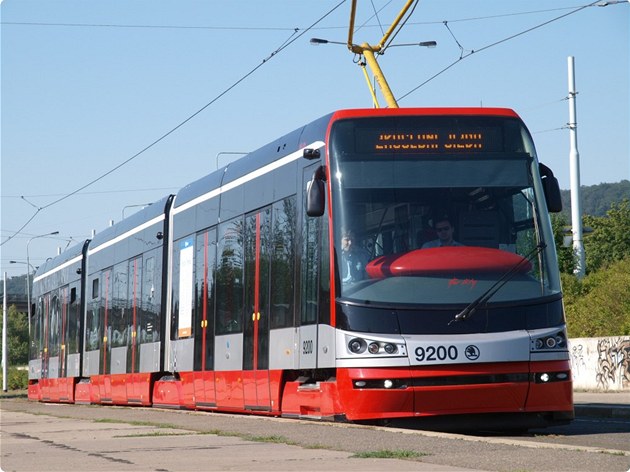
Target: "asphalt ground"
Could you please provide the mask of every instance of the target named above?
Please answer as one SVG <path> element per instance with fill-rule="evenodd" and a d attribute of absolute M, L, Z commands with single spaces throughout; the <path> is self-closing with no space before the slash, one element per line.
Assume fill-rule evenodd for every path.
<path fill-rule="evenodd" d="M 538 471 L 558 470 L 577 471 L 627 471 L 630 466 L 630 444 L 626 450 L 604 450 L 594 447 L 579 447 L 499 437 L 479 437 L 435 432 L 270 418 L 203 412 L 164 410 L 148 408 L 45 404 L 30 402 L 23 398 L 3 398 L 0 404 L 0 466 L 3 471 L 156 471 L 160 472 L 226 470 L 296 471 L 323 470 L 365 471 L 380 470 L 460 471 L 465 470 L 513 471 L 517 470 Z M 630 418 L 630 394 L 605 394 L 575 393 L 576 411 L 611 418 Z M 379 453 L 391 458 L 386 459 L 370 457 Z"/>

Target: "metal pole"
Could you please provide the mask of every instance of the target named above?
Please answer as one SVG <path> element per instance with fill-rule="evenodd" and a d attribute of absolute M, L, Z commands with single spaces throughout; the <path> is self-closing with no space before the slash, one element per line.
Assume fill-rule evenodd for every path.
<path fill-rule="evenodd" d="M 7 332 L 7 320 L 8 316 L 7 303 L 7 273 L 5 270 L 4 274 L 3 289 L 4 289 L 3 296 L 3 321 L 2 344 L 2 361 L 3 383 L 3 391 L 6 392 L 8 391 L 8 375 L 7 371 L 8 363 L 8 355 Z"/>
<path fill-rule="evenodd" d="M 582 223 L 581 219 L 582 215 L 580 197 L 580 184 L 579 155 L 577 143 L 577 131 L 576 100 L 574 58 L 573 55 L 568 57 L 569 115 L 570 149 L 570 173 L 571 195 L 571 208 L 573 243 L 573 248 L 576 260 L 576 265 L 574 269 L 575 276 L 580 280 L 585 274 L 585 256 L 582 235 Z"/>
<path fill-rule="evenodd" d="M 398 104 L 384 75 L 374 55 L 374 52 L 366 42 L 362 46 L 365 59 L 373 74 L 386 101 L 389 108 L 398 108 Z"/>

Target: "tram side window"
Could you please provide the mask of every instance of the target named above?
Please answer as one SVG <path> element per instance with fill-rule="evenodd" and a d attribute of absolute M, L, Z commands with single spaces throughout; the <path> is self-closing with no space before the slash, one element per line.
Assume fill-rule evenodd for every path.
<path fill-rule="evenodd" d="M 322 218 L 314 218 L 307 216 L 306 212 L 303 213 L 302 229 L 303 233 L 300 261 L 300 287 L 299 291 L 301 299 L 300 324 L 305 325 L 320 323 L 330 323 L 330 269 L 329 230 L 327 210 Z"/>
<path fill-rule="evenodd" d="M 128 309 L 127 322 L 128 328 L 127 345 L 132 345 L 137 343 L 138 337 L 138 333 L 139 315 L 141 311 L 142 268 L 142 255 L 129 261 L 129 268 L 127 304 Z"/>
<path fill-rule="evenodd" d="M 127 345 L 129 330 L 129 317 L 126 309 L 127 305 L 128 282 L 127 261 L 117 264 L 114 268 L 113 289 L 113 293 L 111 309 L 111 315 L 108 320 L 108 329 L 111 333 L 111 347 L 119 347 Z"/>
<path fill-rule="evenodd" d="M 142 297 L 139 326 L 139 331 L 140 343 L 150 343 L 160 341 L 161 284 L 161 248 L 157 248 L 146 254 L 143 267 L 144 273 L 142 279 Z"/>
<path fill-rule="evenodd" d="M 296 250 L 296 197 L 292 196 L 274 204 L 272 210 L 272 239 L 271 262 L 271 273 L 270 277 L 271 283 L 271 328 L 280 328 L 293 326 L 294 314 L 295 272 Z"/>
<path fill-rule="evenodd" d="M 242 332 L 243 313 L 243 217 L 239 217 L 223 223 L 219 226 L 217 260 L 216 283 L 217 287 L 216 300 L 216 331 L 217 335 Z"/>
<path fill-rule="evenodd" d="M 88 309 L 86 320 L 86 326 L 85 351 L 91 351 L 98 350 L 100 346 L 101 333 L 100 332 L 100 295 L 99 278 L 97 274 L 92 281 L 90 305 Z"/>
<path fill-rule="evenodd" d="M 37 303 L 32 305 L 36 308 L 32 312 L 32 334 L 30 342 L 30 359 L 32 360 L 40 358 L 42 349 L 41 330 L 43 311 L 43 300 L 40 296 Z"/>
<path fill-rule="evenodd" d="M 70 288 L 70 297 L 68 301 L 68 330 L 67 351 L 71 354 L 79 352 L 79 338 L 80 332 L 79 328 L 80 316 L 80 305 L 81 301 L 78 293 L 77 286 L 75 286 Z"/>
<path fill-rule="evenodd" d="M 54 357 L 59 355 L 60 327 L 60 302 L 58 293 L 54 292 L 51 299 L 50 316 L 48 334 L 49 332 L 48 341 L 48 352 L 49 356 Z"/>

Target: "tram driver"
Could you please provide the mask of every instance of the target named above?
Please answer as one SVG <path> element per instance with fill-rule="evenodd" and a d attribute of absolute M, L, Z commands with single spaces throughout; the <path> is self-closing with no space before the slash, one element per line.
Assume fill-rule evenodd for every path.
<path fill-rule="evenodd" d="M 347 284 L 357 282 L 366 278 L 366 274 L 365 269 L 370 257 L 368 253 L 356 240 L 354 233 L 349 230 L 345 230 L 342 234 L 341 246 L 342 250 L 342 262 L 341 267 L 342 279 L 342 283 Z"/>
<path fill-rule="evenodd" d="M 453 239 L 454 227 L 451 223 L 450 219 L 447 215 L 435 220 L 434 229 L 437 234 L 438 238 L 427 242 L 422 245 L 422 249 L 450 246 L 462 246 L 462 244 Z"/>

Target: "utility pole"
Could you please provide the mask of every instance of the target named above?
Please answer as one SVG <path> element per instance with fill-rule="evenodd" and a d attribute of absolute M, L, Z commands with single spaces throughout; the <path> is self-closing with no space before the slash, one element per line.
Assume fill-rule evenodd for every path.
<path fill-rule="evenodd" d="M 577 143 L 577 128 L 576 105 L 575 75 L 574 60 L 573 56 L 568 56 L 569 115 L 570 149 L 570 179 L 573 249 L 576 261 L 576 265 L 574 269 L 575 276 L 579 279 L 583 278 L 585 273 L 585 256 L 582 235 L 582 215 L 580 197 L 580 184 L 579 155 Z"/>
<path fill-rule="evenodd" d="M 8 391 L 7 383 L 8 379 L 8 355 L 7 332 L 7 320 L 8 316 L 7 303 L 7 272 L 4 272 L 3 291 L 3 310 L 2 353 L 2 362 L 3 384 L 3 391 L 6 392 Z"/>

